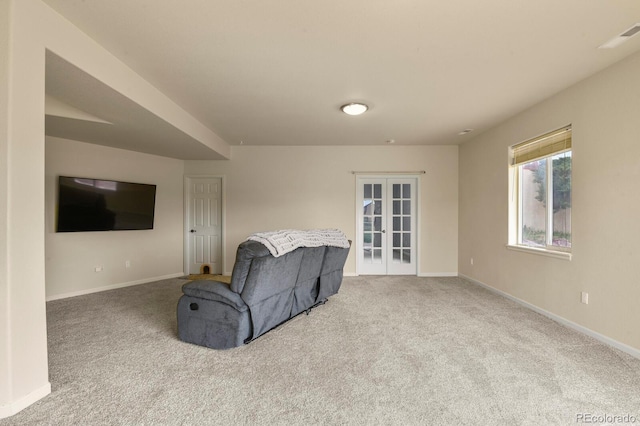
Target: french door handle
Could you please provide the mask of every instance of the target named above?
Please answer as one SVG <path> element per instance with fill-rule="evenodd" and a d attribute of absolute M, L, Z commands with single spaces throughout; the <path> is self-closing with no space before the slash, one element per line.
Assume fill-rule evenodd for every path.
<path fill-rule="evenodd" d="M 383 230 L 380 232 L 385 233 L 386 233 L 386 230 Z"/>

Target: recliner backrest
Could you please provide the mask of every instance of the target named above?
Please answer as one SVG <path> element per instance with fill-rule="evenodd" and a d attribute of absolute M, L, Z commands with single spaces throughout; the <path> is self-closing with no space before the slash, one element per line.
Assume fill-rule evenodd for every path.
<path fill-rule="evenodd" d="M 319 247 L 310 247 L 297 249 L 303 251 L 303 256 L 299 273 L 294 291 L 294 301 L 291 314 L 293 316 L 312 307 L 316 302 L 318 291 L 318 280 L 324 259 L 326 248 L 324 245 Z"/>
<path fill-rule="evenodd" d="M 300 269 L 303 255 L 303 250 L 297 250 L 274 258 L 263 244 L 253 241 L 245 241 L 238 246 L 230 290 L 238 293 L 249 308 L 253 330 L 251 338 L 256 337 L 285 321 L 290 318 L 294 297 L 294 290 Z"/>
<path fill-rule="evenodd" d="M 294 315 L 313 306 L 315 303 L 337 292 L 342 279 L 342 270 L 349 250 L 326 246 L 300 248 L 278 257 L 273 257 L 264 245 L 255 241 L 245 241 L 238 246 L 230 287 L 231 291 L 238 293 L 249 308 L 253 330 L 252 339 L 285 321 Z"/>
<path fill-rule="evenodd" d="M 285 291 L 292 292 L 295 286 L 299 271 L 303 252 L 298 250 L 276 257 L 270 256 L 257 257 L 252 260 L 243 290 L 240 294 L 245 303 L 250 306 L 255 306 L 264 300 L 270 298 Z"/>
<path fill-rule="evenodd" d="M 241 294 L 244 288 L 245 284 L 253 259 L 260 257 L 270 256 L 269 250 L 261 243 L 254 241 L 245 241 L 238 246 L 236 253 L 236 258 L 232 274 L 230 289 L 236 293 Z"/>
<path fill-rule="evenodd" d="M 327 247 L 319 277 L 319 290 L 317 298 L 317 302 L 327 298 L 338 292 L 342 282 L 343 276 L 343 270 L 350 248 Z"/>

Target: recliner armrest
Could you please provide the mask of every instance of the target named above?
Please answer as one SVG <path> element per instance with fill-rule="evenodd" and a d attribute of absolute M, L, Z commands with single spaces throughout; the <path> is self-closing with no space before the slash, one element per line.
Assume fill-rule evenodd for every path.
<path fill-rule="evenodd" d="M 198 280 L 183 285 L 182 290 L 185 295 L 203 299 L 217 301 L 231 306 L 237 310 L 242 312 L 248 310 L 247 306 L 240 296 L 240 295 L 230 290 L 229 286 L 222 282 L 206 280 Z"/>

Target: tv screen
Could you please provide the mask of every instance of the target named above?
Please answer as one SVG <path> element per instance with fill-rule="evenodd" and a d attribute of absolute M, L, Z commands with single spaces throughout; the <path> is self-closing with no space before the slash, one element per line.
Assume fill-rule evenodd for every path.
<path fill-rule="evenodd" d="M 107 231 L 116 230 L 138 230 L 153 229 L 156 185 L 124 182 L 86 178 L 60 176 L 58 188 L 58 209 L 57 232 Z"/>

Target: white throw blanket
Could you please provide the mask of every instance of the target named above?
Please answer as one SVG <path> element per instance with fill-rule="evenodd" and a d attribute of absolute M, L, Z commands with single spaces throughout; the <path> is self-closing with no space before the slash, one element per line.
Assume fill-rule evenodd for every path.
<path fill-rule="evenodd" d="M 266 246 L 274 257 L 278 257 L 294 250 L 300 247 L 308 247 L 331 246 L 345 248 L 350 247 L 347 237 L 343 232 L 337 229 L 317 229 L 313 230 L 281 230 L 277 231 L 254 233 L 246 239 L 259 242 Z"/>

